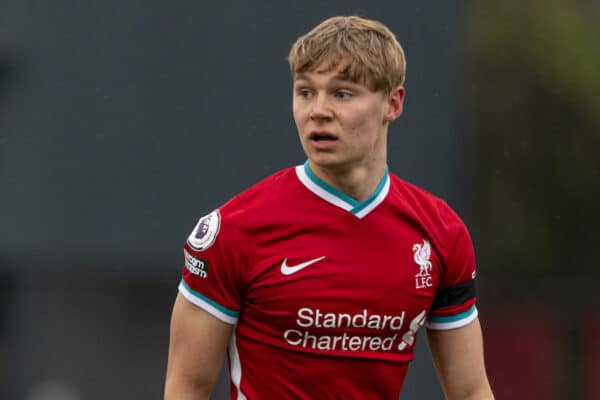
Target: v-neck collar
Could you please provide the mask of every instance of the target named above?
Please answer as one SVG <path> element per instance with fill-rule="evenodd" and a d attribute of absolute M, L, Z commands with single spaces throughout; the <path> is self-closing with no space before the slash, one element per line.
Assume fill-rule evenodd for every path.
<path fill-rule="evenodd" d="M 309 165 L 308 159 L 304 164 L 296 166 L 296 174 L 303 185 L 316 195 L 326 201 L 351 213 L 361 220 L 377 207 L 385 198 L 389 191 L 390 183 L 389 175 L 387 165 L 384 174 L 374 193 L 364 201 L 360 202 L 354 199 L 330 185 L 314 174 Z"/>

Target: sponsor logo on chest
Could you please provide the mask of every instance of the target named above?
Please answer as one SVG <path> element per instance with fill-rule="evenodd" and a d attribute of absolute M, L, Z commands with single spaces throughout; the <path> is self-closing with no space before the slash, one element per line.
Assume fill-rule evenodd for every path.
<path fill-rule="evenodd" d="M 400 313 L 391 315 L 378 313 L 364 308 L 361 312 L 346 313 L 325 312 L 318 308 L 304 307 L 297 310 L 296 327 L 284 331 L 283 338 L 289 346 L 315 350 L 358 352 L 372 351 L 393 352 L 397 351 L 401 352 L 413 346 L 417 332 L 425 323 L 426 311 L 423 310 L 411 320 L 407 327 L 405 321 L 406 311 L 401 311 Z"/>

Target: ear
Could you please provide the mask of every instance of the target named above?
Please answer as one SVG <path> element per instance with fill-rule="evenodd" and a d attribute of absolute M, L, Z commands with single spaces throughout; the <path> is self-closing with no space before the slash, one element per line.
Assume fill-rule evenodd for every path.
<path fill-rule="evenodd" d="M 405 90 L 402 86 L 398 86 L 393 88 L 388 96 L 387 103 L 388 101 L 387 107 L 388 106 L 384 116 L 386 122 L 390 122 L 398 118 L 402 114 L 403 108 L 403 103 L 405 94 Z"/>

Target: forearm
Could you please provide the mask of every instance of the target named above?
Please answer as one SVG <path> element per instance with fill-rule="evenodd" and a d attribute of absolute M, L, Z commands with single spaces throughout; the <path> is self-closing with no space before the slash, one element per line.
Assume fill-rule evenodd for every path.
<path fill-rule="evenodd" d="M 482 339 L 479 322 L 476 318 L 471 324 L 457 329 L 441 331 L 428 330 L 428 337 L 434 363 L 446 400 L 493 400 L 494 398 L 487 376 L 484 363 Z"/>
<path fill-rule="evenodd" d="M 448 397 L 450 396 L 444 397 L 448 400 L 494 400 L 494 397 L 492 393 L 488 393 L 490 394 L 481 394 L 462 396 L 456 396 Z"/>
<path fill-rule="evenodd" d="M 440 381 L 446 400 L 495 400 L 487 377 L 487 375 L 482 361 L 479 365 L 472 365 L 466 366 L 464 365 L 460 368 L 450 368 L 440 365 L 436 365 L 440 377 Z M 469 371 L 466 373 L 461 371 Z"/>
<path fill-rule="evenodd" d="M 196 383 L 179 379 L 171 378 L 167 378 L 165 386 L 164 400 L 209 400 L 212 385 L 205 383 Z"/>
<path fill-rule="evenodd" d="M 170 341 L 164 395 L 165 400 L 208 400 L 213 387 L 217 380 L 227 344 L 231 335 L 233 327 L 220 321 L 178 295 L 174 308 L 171 324 Z"/>
<path fill-rule="evenodd" d="M 488 383 L 487 382 L 481 386 L 483 387 L 467 392 L 457 393 L 446 393 L 446 390 L 444 390 L 446 400 L 494 400 L 494 396 Z"/>

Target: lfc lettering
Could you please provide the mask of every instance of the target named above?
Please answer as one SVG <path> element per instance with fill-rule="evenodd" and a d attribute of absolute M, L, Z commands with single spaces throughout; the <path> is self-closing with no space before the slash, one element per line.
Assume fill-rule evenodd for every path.
<path fill-rule="evenodd" d="M 432 277 L 430 276 L 421 276 L 417 275 L 415 279 L 417 289 L 432 287 L 433 285 Z"/>

